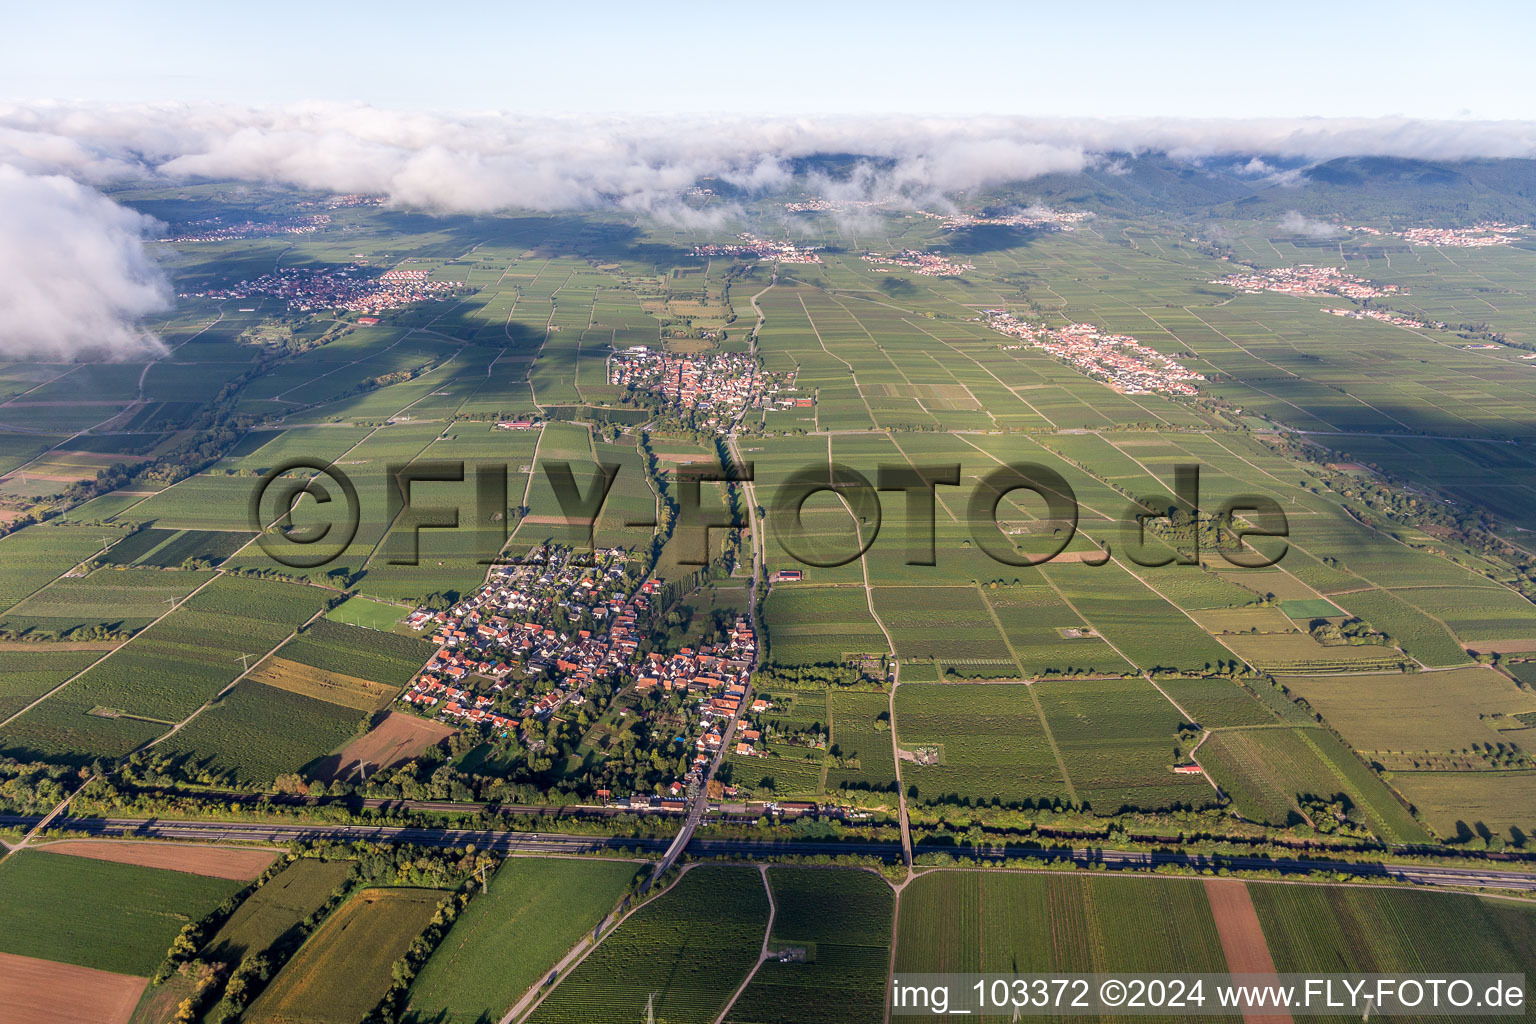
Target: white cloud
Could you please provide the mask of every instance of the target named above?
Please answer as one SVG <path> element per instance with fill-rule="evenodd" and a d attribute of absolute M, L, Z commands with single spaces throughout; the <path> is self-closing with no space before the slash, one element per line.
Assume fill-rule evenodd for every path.
<path fill-rule="evenodd" d="M 135 323 L 146 315 L 169 308 L 172 293 L 164 277 L 146 251 L 143 239 L 155 222 L 64 176 L 30 174 L 16 167 L 0 164 L 0 343 L 0 358 L 63 360 L 79 358 L 122 359 L 164 354 L 163 343 Z"/>
<path fill-rule="evenodd" d="M 1288 233 L 1320 238 L 1331 237 L 1340 233 L 1340 229 L 1334 225 L 1322 220 L 1308 217 L 1296 210 L 1291 210 L 1284 215 L 1278 225 L 1279 229 Z"/>
<path fill-rule="evenodd" d="M 0 159 L 33 172 L 53 171 L 95 184 L 149 174 L 167 179 L 228 178 L 332 191 L 386 194 L 400 204 L 448 212 L 479 212 L 514 207 L 548 210 L 582 208 L 620 200 L 629 209 L 656 212 L 675 202 L 676 192 L 701 177 L 716 177 L 753 192 L 786 185 L 790 160 L 822 153 L 856 154 L 872 161 L 835 187 L 848 197 L 890 194 L 925 203 L 942 193 L 1099 166 L 1115 171 L 1125 166 L 1121 155 L 1160 151 L 1191 162 L 1243 154 L 1235 165 L 1248 174 L 1276 173 L 1271 161 L 1378 155 L 1438 159 L 1536 156 L 1536 122 L 1429 121 L 1410 119 L 1268 119 L 1264 120 L 948 118 L 895 116 L 796 118 L 620 118 L 528 117 L 499 113 L 435 113 L 394 111 L 360 105 L 310 103 L 274 109 L 184 104 L 0 107 Z"/>

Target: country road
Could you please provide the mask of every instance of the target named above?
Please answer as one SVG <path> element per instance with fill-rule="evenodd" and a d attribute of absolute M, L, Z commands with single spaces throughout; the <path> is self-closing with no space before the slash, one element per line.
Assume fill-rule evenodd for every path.
<path fill-rule="evenodd" d="M 258 823 L 120 818 L 65 818 L 53 822 L 54 827 L 91 836 L 217 842 L 237 841 L 279 843 L 307 840 L 401 842 L 438 847 L 468 846 L 507 855 L 566 854 L 631 851 L 663 853 L 672 845 L 672 839 L 574 835 L 554 832 L 529 833 L 483 830 L 313 823 Z M 1115 850 L 1077 847 L 1070 849 L 1015 848 L 983 851 L 983 857 L 1016 859 L 1027 857 L 1121 870 L 1166 865 L 1274 871 L 1292 876 L 1320 871 L 1340 871 L 1425 886 L 1486 886 L 1536 892 L 1536 870 L 1499 870 L 1494 868 L 1384 863 L 1359 863 L 1301 858 L 1274 858 Z M 693 856 L 747 859 L 838 854 L 872 856 L 895 862 L 903 855 L 899 842 L 842 841 L 690 839 L 685 850 Z M 27 829 L 38 824 L 39 816 L 0 816 L 0 827 Z M 954 848 L 918 845 L 913 852 L 918 856 L 928 852 L 955 853 Z"/>

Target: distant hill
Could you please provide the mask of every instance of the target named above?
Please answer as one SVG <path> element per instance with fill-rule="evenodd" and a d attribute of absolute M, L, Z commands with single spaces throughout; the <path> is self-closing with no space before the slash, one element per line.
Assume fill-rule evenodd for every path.
<path fill-rule="evenodd" d="M 1490 159 L 1442 162 L 1388 157 L 1346 157 L 1311 164 L 1260 154 L 1230 154 L 1194 162 L 1159 154 L 1109 154 L 1098 167 L 1075 174 L 1053 174 L 967 197 L 983 203 L 1040 202 L 1060 208 L 1088 208 L 1099 212 L 1201 218 L 1277 219 L 1292 209 L 1316 217 L 1377 224 L 1459 226 L 1489 219 L 1523 222 L 1536 221 L 1536 159 Z M 1255 158 L 1274 171 L 1257 175 L 1248 170 Z"/>

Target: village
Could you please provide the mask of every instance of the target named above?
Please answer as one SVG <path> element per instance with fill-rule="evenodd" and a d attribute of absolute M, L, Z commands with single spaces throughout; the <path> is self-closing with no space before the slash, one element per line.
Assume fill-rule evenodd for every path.
<path fill-rule="evenodd" d="M 1170 395 L 1193 396 L 1198 392 L 1193 382 L 1205 380 L 1204 375 L 1194 371 L 1127 336 L 1106 333 L 1089 324 L 1074 324 L 1064 328 L 1048 328 L 1023 322 L 1003 310 L 983 310 L 988 326 L 1002 334 L 1021 340 L 1025 344 L 1004 346 L 1008 351 L 1030 347 L 1040 349 L 1067 362 L 1094 379 L 1103 381 L 1116 390 L 1127 395 L 1154 393 Z"/>
<path fill-rule="evenodd" d="M 673 800 L 696 791 L 725 742 L 728 724 L 749 709 L 743 706 L 758 644 L 749 620 L 737 617 L 717 643 L 683 646 L 673 655 L 641 650 L 646 622 L 661 584 L 653 578 L 635 585 L 629 557 L 622 549 L 610 549 L 585 557 L 563 547 L 544 546 L 513 564 L 495 567 L 484 587 L 445 610 L 418 608 L 405 620 L 410 628 L 429 634 L 438 649 L 398 700 L 418 714 L 457 725 L 483 728 L 493 736 L 526 735 L 534 719 L 542 723 L 622 692 L 634 695 L 612 713 L 615 720 L 653 718 L 668 747 L 687 743 L 693 754 L 656 785 L 657 795 Z M 652 802 L 650 793 L 616 793 L 606 786 L 592 794 L 606 804 L 637 810 L 679 810 Z M 750 749 L 756 737 L 743 725 L 737 750 Z M 749 710 L 766 710 L 759 700 Z"/>
<path fill-rule="evenodd" d="M 1394 234 L 1413 245 L 1460 248 L 1479 248 L 1512 244 L 1518 234 L 1529 229 L 1529 224 L 1512 225 L 1501 222 L 1482 222 L 1471 228 L 1411 228 Z"/>
<path fill-rule="evenodd" d="M 1372 308 L 1357 309 L 1353 308 L 1337 308 L 1323 307 L 1320 312 L 1351 319 L 1369 319 L 1397 326 L 1419 329 L 1444 329 L 1447 325 L 1441 321 L 1429 322 L 1387 310 Z"/>
<path fill-rule="evenodd" d="M 748 233 L 739 234 L 740 244 L 702 244 L 693 247 L 693 254 L 700 256 L 718 256 L 749 257 L 768 262 L 799 264 L 819 264 L 823 262 L 818 252 L 821 247 L 802 247 L 790 242 L 778 242 L 762 239 Z"/>
<path fill-rule="evenodd" d="M 609 383 L 635 391 L 652 393 L 672 407 L 702 414 L 703 425 L 724 431 L 736 421 L 744 410 L 764 406 L 783 408 L 813 405 L 813 399 L 798 396 L 794 372 L 771 372 L 760 369 L 745 353 L 719 353 L 707 356 L 681 356 L 653 350 L 643 345 L 617 352 L 609 359 Z"/>
<path fill-rule="evenodd" d="M 975 268 L 974 264 L 949 260 L 937 253 L 908 249 L 893 256 L 889 256 L 866 252 L 861 257 L 864 261 L 875 265 L 875 272 L 886 272 L 885 267 L 896 267 L 909 270 L 917 275 L 941 277 L 958 277 Z"/>
<path fill-rule="evenodd" d="M 1361 300 L 1405 293 L 1398 285 L 1379 285 L 1329 266 L 1303 265 L 1231 274 L 1209 282 L 1238 289 L 1248 294 L 1267 292 L 1300 296 L 1332 295 Z"/>
<path fill-rule="evenodd" d="M 264 222 L 244 221 L 225 225 L 220 217 L 183 225 L 181 233 L 164 239 L 172 243 L 187 243 L 237 240 L 284 235 L 304 235 L 314 233 L 331 222 L 331 216 L 323 214 L 317 214 Z"/>
<path fill-rule="evenodd" d="M 895 201 L 895 197 L 877 200 L 830 200 L 821 198 L 799 201 L 787 202 L 782 205 L 786 211 L 792 213 L 822 212 L 835 213 L 847 210 L 859 210 L 876 208 L 887 205 Z"/>
<path fill-rule="evenodd" d="M 336 310 L 374 315 L 417 303 L 447 299 L 460 287 L 456 282 L 429 279 L 427 270 L 395 269 L 373 277 L 359 263 L 338 269 L 282 268 L 249 281 L 243 281 L 228 288 L 185 294 L 182 298 L 245 299 L 257 296 L 268 296 L 283 300 L 292 311 Z"/>
<path fill-rule="evenodd" d="M 1069 232 L 1074 230 L 1073 225 L 1081 223 L 1092 218 L 1093 214 L 1087 211 L 1073 211 L 1059 212 L 1040 206 L 1032 206 L 1012 213 L 971 215 L 967 214 L 945 215 L 924 212 L 925 216 L 940 219 L 945 230 L 953 231 L 978 226 L 1000 226 L 1048 231 Z"/>

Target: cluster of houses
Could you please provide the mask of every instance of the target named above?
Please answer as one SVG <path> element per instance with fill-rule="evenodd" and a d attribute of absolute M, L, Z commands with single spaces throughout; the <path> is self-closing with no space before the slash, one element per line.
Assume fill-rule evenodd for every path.
<path fill-rule="evenodd" d="M 891 266 L 902 268 L 923 276 L 948 277 L 958 277 L 975 268 L 974 264 L 948 260 L 937 253 L 908 249 L 894 256 L 889 256 L 866 252 L 861 257 L 864 261 L 875 265 L 875 272 L 885 272 L 884 267 Z"/>
<path fill-rule="evenodd" d="M 1087 211 L 1056 211 L 1040 206 L 1032 206 L 1025 209 L 1007 213 L 987 215 L 958 214 L 948 215 L 927 213 L 923 215 L 942 220 L 943 229 L 953 231 L 978 226 L 1003 226 L 1035 230 L 1068 232 L 1073 230 L 1074 225 L 1092 218 L 1093 214 Z"/>
<path fill-rule="evenodd" d="M 314 233 L 329 223 L 331 219 L 328 215 L 319 214 L 262 222 L 246 221 L 225 225 L 219 217 L 184 225 L 181 233 L 164 240 L 175 243 L 206 242 L 236 240 L 283 235 L 302 235 Z"/>
<path fill-rule="evenodd" d="M 544 721 L 566 708 L 582 707 L 594 682 L 632 686 L 636 695 L 679 695 L 695 707 L 693 734 L 676 737 L 695 751 L 685 774 L 663 782 L 665 796 L 678 799 L 701 786 L 733 720 L 770 708 L 766 701 L 747 702 L 749 676 L 756 659 L 757 639 L 748 618 L 738 618 L 718 643 L 683 648 L 674 654 L 640 654 L 636 617 L 647 609 L 660 584 L 652 579 L 632 588 L 626 575 L 627 555 L 617 548 L 581 560 L 564 548 L 541 548 L 517 564 L 496 567 L 485 587 L 446 610 L 416 609 L 406 620 L 411 629 L 429 633 L 438 649 L 399 700 L 421 714 L 458 724 L 486 726 L 501 732 L 520 729 L 529 717 Z M 546 677 L 556 684 L 542 693 L 509 689 L 516 669 L 516 679 Z M 750 753 L 759 735 L 739 720 L 736 751 Z M 645 798 L 638 810 L 666 810 Z M 598 799 L 613 803 L 611 791 L 598 790 Z M 569 628 L 556 628 L 560 612 Z"/>
<path fill-rule="evenodd" d="M 685 647 L 670 656 L 652 652 L 635 667 L 634 690 L 639 694 L 665 693 L 690 695 L 699 710 L 699 733 L 692 737 L 694 752 L 686 775 L 669 783 L 669 791 L 673 796 L 698 786 L 707 774 L 709 764 L 724 747 L 726 730 L 736 720 L 736 752 L 750 754 L 760 735 L 741 717 L 747 713 L 765 711 L 771 706 L 761 698 L 746 705 L 749 678 L 756 656 L 756 634 L 747 618 L 738 618 L 720 644 Z"/>
<path fill-rule="evenodd" d="M 1231 287 L 1249 294 L 1268 292 L 1299 296 L 1336 295 L 1353 299 L 1368 299 L 1400 294 L 1404 291 L 1399 286 L 1376 284 L 1331 266 L 1302 265 L 1231 274 L 1209 283 Z"/>
<path fill-rule="evenodd" d="M 326 208 L 333 209 L 382 206 L 385 201 L 385 196 L 350 193 L 332 196 L 324 202 Z"/>
<path fill-rule="evenodd" d="M 1445 329 L 1446 323 L 1439 321 L 1425 321 L 1399 313 L 1373 308 L 1358 309 L 1352 308 L 1334 308 L 1324 307 L 1321 311 L 1331 315 L 1353 319 L 1369 319 L 1398 326 L 1421 329 Z"/>
<path fill-rule="evenodd" d="M 1067 362 L 1089 377 L 1103 381 L 1119 392 L 1130 395 L 1151 393 L 1192 396 L 1198 392 L 1194 382 L 1203 381 L 1205 376 L 1127 336 L 1104 332 L 1090 324 L 1075 324 L 1062 328 L 1049 328 L 1020 321 L 1004 310 L 983 310 L 989 326 L 1000 333 L 1020 340 L 1020 345 L 1003 346 L 1007 349 L 1036 348 Z"/>
<path fill-rule="evenodd" d="M 591 684 L 627 675 L 639 647 L 636 619 L 660 584 L 650 579 L 631 592 L 626 575 L 627 555 L 617 548 L 584 559 L 563 548 L 540 548 L 516 564 L 494 567 L 486 585 L 447 610 L 416 609 L 406 620 L 411 629 L 430 633 L 438 649 L 400 700 L 429 716 L 504 729 L 516 728 L 528 714 L 545 719 L 564 706 L 580 707 Z M 514 707 L 504 695 L 514 667 L 523 678 L 548 674 L 559 683 L 547 692 L 522 698 Z M 562 630 L 554 624 L 562 615 L 567 626 Z"/>
<path fill-rule="evenodd" d="M 868 209 L 885 205 L 897 198 L 893 196 L 889 198 L 874 200 L 830 200 L 819 198 L 803 201 L 788 202 L 783 204 L 785 211 L 792 213 L 822 212 L 835 213 L 850 210 Z"/>
<path fill-rule="evenodd" d="M 222 299 L 244 299 L 256 296 L 269 296 L 283 300 L 291 311 L 333 310 L 374 314 L 421 302 L 444 300 L 460 286 L 453 281 L 429 280 L 426 272 L 418 270 L 393 270 L 377 277 L 355 264 L 337 269 L 282 268 L 252 280 L 242 281 L 226 289 L 211 289 L 182 297 Z"/>
<path fill-rule="evenodd" d="M 1511 244 L 1517 235 L 1531 227 L 1527 224 L 1512 225 L 1501 222 L 1490 221 L 1480 223 L 1471 228 L 1414 228 L 1392 233 L 1414 245 L 1465 248 L 1487 247 Z M 1370 233 L 1381 234 L 1378 230 Z M 1370 229 L 1355 228 L 1362 231 Z"/>
<path fill-rule="evenodd" d="M 818 253 L 820 247 L 802 247 L 790 242 L 781 242 L 762 239 L 746 232 L 738 236 L 739 244 L 711 244 L 695 245 L 693 255 L 745 257 L 755 258 L 761 261 L 781 263 L 818 264 L 823 261 Z"/>
<path fill-rule="evenodd" d="M 609 384 L 656 395 L 672 406 L 704 414 L 705 422 L 723 431 L 729 428 L 745 409 L 761 407 L 765 402 L 781 407 L 811 406 L 813 400 L 796 396 L 795 372 L 772 372 L 760 370 L 749 356 L 741 353 L 720 353 L 704 356 L 680 356 L 652 350 L 642 345 L 615 353 L 609 361 Z"/>

